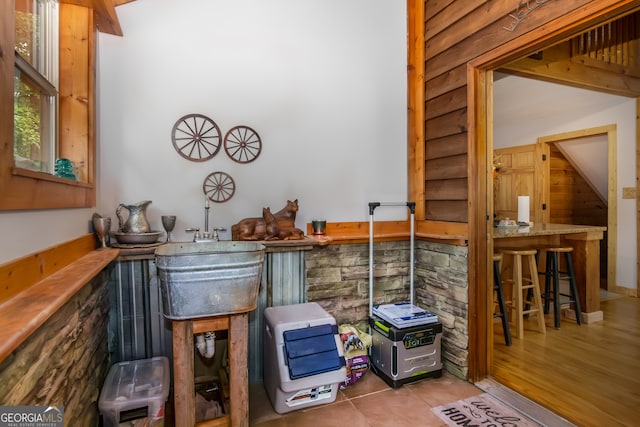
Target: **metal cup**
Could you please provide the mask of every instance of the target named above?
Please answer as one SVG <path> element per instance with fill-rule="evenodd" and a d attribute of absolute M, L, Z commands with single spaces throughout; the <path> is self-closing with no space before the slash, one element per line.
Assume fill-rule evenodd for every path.
<path fill-rule="evenodd" d="M 326 221 L 324 220 L 312 220 L 312 224 L 313 234 L 316 235 L 323 235 L 325 234 L 326 226 Z"/>
<path fill-rule="evenodd" d="M 108 248 L 107 239 L 110 231 L 111 223 L 111 217 L 103 217 L 97 214 L 94 214 L 92 220 L 94 230 L 97 237 L 100 243 L 100 248 Z"/>
<path fill-rule="evenodd" d="M 174 215 L 165 215 L 161 216 L 161 218 L 162 223 L 163 227 L 167 234 L 166 237 L 166 242 L 170 242 L 171 240 L 171 233 L 173 230 L 175 226 L 176 220 L 176 216 Z"/>

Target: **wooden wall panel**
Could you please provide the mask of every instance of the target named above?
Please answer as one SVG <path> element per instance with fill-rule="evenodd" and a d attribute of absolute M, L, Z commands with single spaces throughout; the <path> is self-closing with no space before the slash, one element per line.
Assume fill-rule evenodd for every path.
<path fill-rule="evenodd" d="M 440 179 L 467 179 L 470 172 L 466 172 L 464 177 L 459 176 L 460 171 L 473 169 L 468 163 L 468 157 L 459 151 L 461 140 L 468 140 L 467 133 L 467 63 L 491 50 L 500 46 L 527 32 L 571 11 L 589 4 L 591 0 L 579 0 L 571 2 L 549 2 L 541 5 L 521 19 L 514 31 L 507 29 L 513 27 L 516 10 L 522 2 L 518 0 L 510 1 L 469 0 L 465 1 L 425 0 L 425 38 L 425 56 L 424 86 L 425 90 L 424 137 L 425 164 L 424 168 L 425 186 L 424 191 L 425 217 L 420 219 L 439 221 L 459 221 L 462 216 L 455 212 L 428 206 L 434 200 L 430 197 L 442 197 Z M 455 172 L 448 178 L 443 178 L 442 163 Z M 448 138 L 456 142 L 455 147 L 445 147 Z M 442 162 L 443 156 L 450 156 L 450 162 Z M 439 162 L 432 162 L 433 158 L 438 158 Z M 438 169 L 431 172 L 430 168 Z M 437 199 L 439 204 L 444 201 Z"/>
<path fill-rule="evenodd" d="M 448 92 L 438 97 L 430 99 L 426 104 L 425 109 L 425 118 L 430 119 L 449 113 L 450 113 L 464 109 L 467 105 L 467 97 L 466 86 L 461 87 Z"/>
<path fill-rule="evenodd" d="M 431 79 L 425 83 L 425 99 L 432 99 L 447 92 L 463 87 L 466 88 L 467 78 L 467 72 L 466 63 L 450 70 L 445 73 Z"/>
<path fill-rule="evenodd" d="M 90 95 L 93 91 L 93 78 L 91 57 L 93 49 L 93 11 L 83 7 L 61 4 L 61 24 L 60 49 L 60 122 L 66 124 L 60 128 L 60 156 L 72 160 L 78 168 L 78 177 L 81 182 L 93 182 L 88 173 L 89 157 L 89 143 L 90 127 L 93 123 L 90 114 Z"/>
<path fill-rule="evenodd" d="M 459 133 L 463 133 L 467 131 L 466 108 L 464 109 L 455 111 L 426 121 L 425 137 L 427 141 L 434 139 Z"/>
<path fill-rule="evenodd" d="M 441 11 L 456 0 L 429 0 L 429 8 L 425 10 L 425 20 L 428 21 L 435 17 L 435 15 Z"/>
<path fill-rule="evenodd" d="M 467 200 L 468 196 L 468 182 L 466 178 L 460 178 L 456 179 L 450 179 L 436 180 L 432 181 L 428 187 L 428 194 L 425 196 L 430 200 Z"/>
<path fill-rule="evenodd" d="M 459 54 L 464 53 L 465 57 L 456 59 L 451 65 L 453 67 L 463 64 L 469 59 L 486 50 L 481 48 L 476 50 L 474 55 L 467 45 L 474 45 L 485 28 L 490 27 L 497 21 L 503 21 L 503 25 L 508 25 L 508 15 L 514 11 L 516 5 L 508 1 L 492 2 L 483 1 L 489 6 L 477 7 L 457 21 L 449 20 L 448 24 L 441 33 L 431 34 L 431 37 L 427 39 L 425 44 L 426 54 L 429 58 L 444 54 L 449 50 L 456 50 Z M 443 13 L 440 15 L 455 15 L 455 11 L 449 10 L 447 14 Z M 484 35 L 480 39 L 485 42 L 488 36 Z M 450 9 L 454 8 L 459 5 L 452 5 Z M 440 75 L 434 68 L 433 72 Z M 429 26 L 429 22 L 425 25 Z"/>
<path fill-rule="evenodd" d="M 500 1 L 487 3 L 500 3 L 496 7 L 488 8 L 479 8 L 461 20 L 447 27 L 445 33 L 455 34 L 455 38 L 435 44 L 434 39 L 430 40 L 425 43 L 426 72 L 424 77 L 428 80 L 469 61 L 509 41 L 531 29 L 541 26 L 552 19 L 572 11 L 591 1 L 588 0 L 578 0 L 570 2 L 547 2 L 528 15 L 517 27 L 517 31 L 509 31 L 504 27 L 508 27 L 515 21 L 511 16 L 519 2 Z M 522 56 L 526 56 L 523 52 Z"/>
<path fill-rule="evenodd" d="M 606 204 L 590 186 L 580 174 L 554 145 L 550 143 L 550 196 L 549 205 L 550 223 L 566 223 L 607 226 L 608 218 L 608 212 Z"/>
<path fill-rule="evenodd" d="M 427 216 L 431 218 L 440 217 L 447 217 L 449 221 L 467 223 L 468 219 L 468 212 L 467 201 L 445 201 L 431 200 L 426 206 Z"/>
<path fill-rule="evenodd" d="M 427 181 L 434 180 L 466 178 L 467 176 L 467 167 L 466 169 L 467 154 L 459 155 L 458 156 L 448 157 L 426 161 L 426 172 L 425 177 Z"/>
<path fill-rule="evenodd" d="M 467 138 L 466 133 L 459 133 L 457 134 L 451 135 L 436 139 L 431 139 L 425 150 L 425 159 L 427 160 L 458 155 L 461 154 L 466 154 L 467 150 Z"/>
<path fill-rule="evenodd" d="M 428 20 L 425 26 L 425 40 L 431 40 L 434 36 L 452 34 L 450 31 L 443 31 L 453 24 L 452 23 L 464 21 L 465 17 L 471 14 L 475 9 L 484 4 L 487 0 L 465 0 L 464 2 L 451 2 L 440 10 Z"/>
<path fill-rule="evenodd" d="M 82 236 L 70 241 L 48 248 L 37 253 L 28 255 L 16 260 L 0 265 L 0 282 L 2 286 L 0 290 L 0 303 L 5 301 L 46 278 L 59 271 L 96 248 L 96 239 L 93 233 Z"/>

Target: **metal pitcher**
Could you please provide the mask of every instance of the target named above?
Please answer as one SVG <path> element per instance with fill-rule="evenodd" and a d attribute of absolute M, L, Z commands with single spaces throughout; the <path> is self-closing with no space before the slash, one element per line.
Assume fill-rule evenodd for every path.
<path fill-rule="evenodd" d="M 120 204 L 117 209 L 116 212 L 119 222 L 119 231 L 125 233 L 147 233 L 151 231 L 149 224 L 146 217 L 146 208 L 152 201 L 143 201 L 136 204 L 130 205 Z M 128 209 L 128 216 L 125 222 L 121 212 L 123 208 Z"/>

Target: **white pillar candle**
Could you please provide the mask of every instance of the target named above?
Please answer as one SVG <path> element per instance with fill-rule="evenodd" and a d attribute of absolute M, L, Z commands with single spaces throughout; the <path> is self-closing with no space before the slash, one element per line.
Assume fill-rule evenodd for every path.
<path fill-rule="evenodd" d="M 518 196 L 518 204 L 517 219 L 518 223 L 530 223 L 530 201 L 529 196 Z"/>

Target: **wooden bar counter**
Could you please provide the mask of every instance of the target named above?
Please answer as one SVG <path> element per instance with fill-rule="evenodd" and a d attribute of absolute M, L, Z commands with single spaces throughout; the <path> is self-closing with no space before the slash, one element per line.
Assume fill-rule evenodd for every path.
<path fill-rule="evenodd" d="M 600 308 L 600 242 L 607 227 L 564 224 L 536 224 L 530 227 L 504 228 L 497 227 L 493 229 L 494 248 L 497 252 L 501 248 L 536 248 L 544 246 L 563 244 L 574 247 L 573 260 L 580 301 L 583 312 L 583 320 L 588 321 L 597 321 L 602 319 Z"/>

